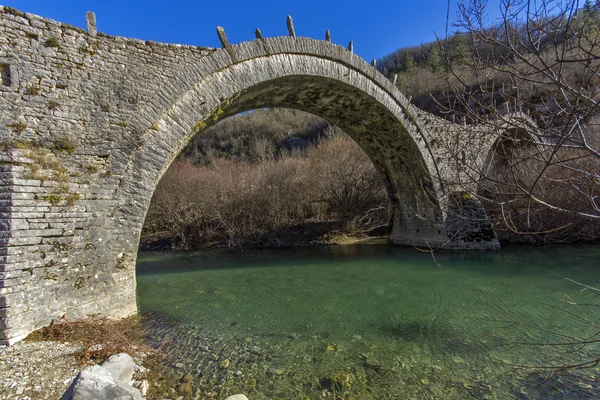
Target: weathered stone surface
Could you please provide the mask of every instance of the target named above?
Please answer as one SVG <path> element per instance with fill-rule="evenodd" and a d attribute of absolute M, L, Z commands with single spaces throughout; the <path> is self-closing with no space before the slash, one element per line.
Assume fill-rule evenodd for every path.
<path fill-rule="evenodd" d="M 94 12 L 87 12 L 86 15 L 87 30 L 89 35 L 96 36 L 97 32 L 97 28 L 96 17 Z"/>
<path fill-rule="evenodd" d="M 111 356 L 101 364 L 105 369 L 111 373 L 117 383 L 124 384 L 128 384 L 132 379 L 134 373 L 135 363 L 132 357 L 125 353 L 119 353 Z"/>
<path fill-rule="evenodd" d="M 100 365 L 96 365 L 85 368 L 78 374 L 73 383 L 60 399 L 63 400 L 143 400 L 140 392 L 131 386 L 117 382 L 108 369 Z"/>
<path fill-rule="evenodd" d="M 117 317 L 136 313 L 135 268 L 139 236 L 154 188 L 168 167 L 194 135 L 223 118 L 248 110 L 267 107 L 289 107 L 314 113 L 341 127 L 364 149 L 382 175 L 394 213 L 390 241 L 397 244 L 442 248 L 496 248 L 499 242 L 488 234 L 487 225 L 467 224 L 474 234 L 461 230 L 460 239 L 450 216 L 477 215 L 477 221 L 488 221 L 484 213 L 463 213 L 451 200 L 454 193 L 469 191 L 472 176 L 484 167 L 496 138 L 479 128 L 453 124 L 416 109 L 382 74 L 350 51 L 330 42 L 292 36 L 259 39 L 217 49 L 156 43 L 99 34 L 94 36 L 76 28 L 30 14 L 15 17 L 13 9 L 0 7 L 0 65 L 5 65 L 5 77 L 0 86 L 0 137 L 4 150 L 0 155 L 0 270 L 3 274 L 0 286 L 0 343 L 12 343 L 66 313 L 70 319 L 92 314 Z M 448 157 L 463 151 L 465 157 Z"/>

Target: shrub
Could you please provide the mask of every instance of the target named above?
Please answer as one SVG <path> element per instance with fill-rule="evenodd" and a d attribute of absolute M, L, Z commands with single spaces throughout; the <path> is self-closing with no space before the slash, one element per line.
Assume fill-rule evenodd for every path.
<path fill-rule="evenodd" d="M 277 159 L 268 159 L 260 163 L 215 159 L 209 167 L 196 167 L 181 161 L 174 163 L 160 182 L 152 199 L 144 230 L 144 237 L 166 231 L 180 247 L 194 247 L 216 242 L 231 247 L 238 247 L 248 244 L 259 246 L 276 246 L 288 243 L 286 238 L 294 227 L 308 223 L 330 223 L 334 227 L 345 232 L 359 231 L 388 223 L 389 217 L 387 196 L 382 183 L 372 163 L 359 146 L 347 137 L 338 137 L 331 140 L 322 142 L 304 155 L 287 152 L 281 153 Z"/>

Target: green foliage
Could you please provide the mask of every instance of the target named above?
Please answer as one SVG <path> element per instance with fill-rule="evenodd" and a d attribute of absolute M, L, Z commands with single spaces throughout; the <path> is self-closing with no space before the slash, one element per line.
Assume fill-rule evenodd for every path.
<path fill-rule="evenodd" d="M 445 63 L 440 45 L 438 43 L 434 43 L 431 47 L 431 51 L 427 60 L 427 64 L 431 69 L 432 71 L 437 72 L 441 72 L 444 68 Z"/>
<path fill-rule="evenodd" d="M 404 56 L 402 63 L 402 71 L 409 74 L 414 72 L 416 66 L 412 56 L 411 54 L 407 52 Z"/>
<path fill-rule="evenodd" d="M 48 202 L 53 205 L 57 205 L 62 199 L 60 195 L 56 194 L 46 194 L 42 195 L 42 197 L 43 200 Z"/>
<path fill-rule="evenodd" d="M 450 63 L 455 66 L 466 65 L 470 64 L 471 55 L 471 51 L 469 48 L 467 35 L 457 32 L 447 40 L 446 45 Z"/>
<path fill-rule="evenodd" d="M 203 131 L 190 142 L 182 157 L 188 162 L 195 165 L 209 165 L 212 159 L 223 158 L 234 160 L 257 161 L 263 160 L 270 157 L 260 152 L 272 152 L 275 158 L 281 153 L 299 151 L 309 143 L 316 143 L 320 138 L 325 136 L 324 132 L 328 125 L 326 121 L 316 116 L 295 110 L 285 109 L 262 109 L 244 113 L 227 119 L 208 127 L 205 119 L 198 122 L 195 128 L 196 132 Z M 208 120 L 213 121 L 209 115 Z M 273 151 L 269 150 L 274 147 Z"/>
<path fill-rule="evenodd" d="M 599 39 L 600 19 L 600 1 L 593 2 L 589 0 L 587 0 L 582 8 L 576 15 L 574 19 L 574 34 L 571 36 L 581 38 L 589 42 L 595 42 Z"/>
<path fill-rule="evenodd" d="M 48 47 L 52 47 L 56 48 L 59 47 L 59 43 L 58 39 L 54 37 L 50 37 L 44 42 L 47 48 Z"/>

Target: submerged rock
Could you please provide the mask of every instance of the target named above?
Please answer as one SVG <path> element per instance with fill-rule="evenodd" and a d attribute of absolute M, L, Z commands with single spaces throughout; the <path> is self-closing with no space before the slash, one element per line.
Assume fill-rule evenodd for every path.
<path fill-rule="evenodd" d="M 183 396 L 188 396 L 188 397 L 192 395 L 192 385 L 190 381 L 186 381 L 186 382 L 180 384 L 177 388 L 176 393 Z"/>
<path fill-rule="evenodd" d="M 266 373 L 269 375 L 282 375 L 284 371 L 282 369 L 276 368 L 271 368 L 266 371 Z"/>

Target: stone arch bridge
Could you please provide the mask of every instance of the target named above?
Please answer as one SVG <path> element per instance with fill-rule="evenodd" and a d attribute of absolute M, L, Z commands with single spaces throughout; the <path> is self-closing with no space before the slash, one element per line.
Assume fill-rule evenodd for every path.
<path fill-rule="evenodd" d="M 13 343 L 65 313 L 71 318 L 91 314 L 119 317 L 136 313 L 135 264 L 140 233 L 153 191 L 163 173 L 195 134 L 216 121 L 246 110 L 268 107 L 296 108 L 316 114 L 341 127 L 365 150 L 384 179 L 394 213 L 389 241 L 397 244 L 455 249 L 494 249 L 500 247 L 478 200 L 465 194 L 474 189 L 470 180 L 484 167 L 496 137 L 479 128 L 453 124 L 416 109 L 382 74 L 348 49 L 327 41 L 296 37 L 291 24 L 289 37 L 263 38 L 230 46 L 221 30 L 222 49 L 156 43 L 96 34 L 94 15 L 88 15 L 88 31 L 0 5 L 0 65 L 2 76 L 0 87 L 0 138 L 3 142 L 0 157 L 0 225 L 1 229 L 0 296 L 0 343 Z"/>

